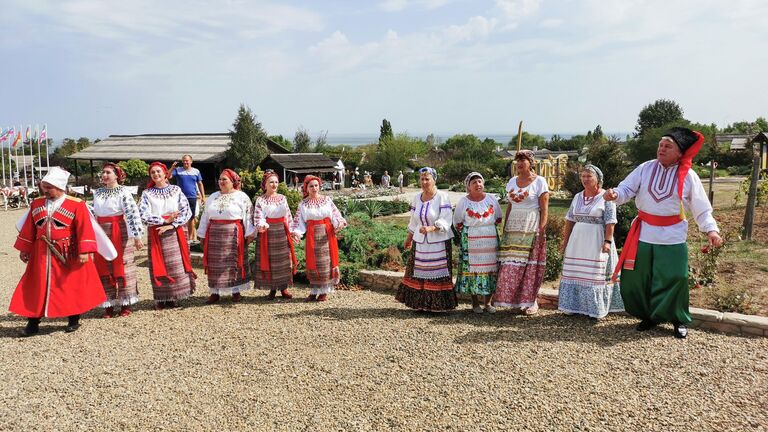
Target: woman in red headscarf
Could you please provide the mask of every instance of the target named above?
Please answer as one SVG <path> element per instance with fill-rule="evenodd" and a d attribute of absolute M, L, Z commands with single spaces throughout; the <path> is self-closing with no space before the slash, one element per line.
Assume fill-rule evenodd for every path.
<path fill-rule="evenodd" d="M 283 298 L 293 298 L 287 288 L 293 283 L 293 275 L 296 269 L 296 261 L 293 244 L 289 229 L 293 222 L 291 211 L 285 196 L 276 192 L 279 185 L 279 177 L 273 170 L 267 170 L 263 176 L 261 187 L 263 194 L 256 199 L 253 214 L 253 225 L 258 232 L 253 276 L 255 287 L 269 290 L 268 299 L 274 299 L 278 290 Z"/>
<path fill-rule="evenodd" d="M 299 205 L 293 223 L 291 231 L 296 243 L 306 232 L 306 273 L 310 283 L 310 294 L 305 301 L 325 301 L 329 293 L 333 291 L 340 278 L 338 248 L 336 237 L 336 233 L 348 224 L 330 198 L 320 194 L 321 179 L 315 176 L 309 175 L 304 180 L 302 190 L 304 198 Z"/>
<path fill-rule="evenodd" d="M 142 223 L 138 208 L 130 191 L 122 186 L 126 176 L 125 172 L 114 163 L 106 163 L 101 170 L 101 183 L 105 186 L 94 191 L 93 210 L 99 224 L 109 237 L 118 253 L 118 257 L 109 263 L 100 255 L 95 255 L 95 261 L 107 299 L 103 306 L 105 310 L 103 317 L 108 318 L 115 316 L 115 307 L 120 306 L 119 316 L 127 316 L 131 314 L 131 305 L 138 301 L 138 292 L 134 252 L 143 248 L 144 227 Z"/>
<path fill-rule="evenodd" d="M 218 178 L 219 190 L 208 197 L 198 228 L 198 236 L 204 236 L 204 246 L 203 263 L 208 279 L 209 297 L 206 303 L 211 304 L 218 302 L 221 295 L 232 294 L 232 302 L 240 302 L 242 292 L 249 288 L 249 271 L 246 238 L 253 231 L 251 223 L 252 204 L 249 196 L 240 190 L 241 184 L 240 176 L 231 169 L 225 169 Z"/>
<path fill-rule="evenodd" d="M 160 162 L 153 162 L 148 169 L 150 180 L 141 197 L 139 208 L 141 219 L 148 226 L 149 236 L 149 267 L 154 299 L 158 310 L 175 307 L 178 300 L 188 297 L 194 292 L 196 275 L 192 269 L 189 251 L 183 227 L 192 216 L 188 201 L 179 187 L 168 183 L 169 176 L 167 167 Z"/>

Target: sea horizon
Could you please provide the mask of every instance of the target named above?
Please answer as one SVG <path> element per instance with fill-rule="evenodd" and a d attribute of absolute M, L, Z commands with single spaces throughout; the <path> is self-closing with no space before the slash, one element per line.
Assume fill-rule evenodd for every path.
<path fill-rule="evenodd" d="M 328 145 L 348 145 L 354 147 L 376 143 L 378 142 L 379 134 L 367 133 L 328 133 L 326 139 Z M 493 140 L 502 145 L 506 145 L 517 133 L 470 133 L 476 136 L 481 140 L 488 138 Z M 571 132 L 567 133 L 544 133 L 528 132 L 534 135 L 538 135 L 543 137 L 548 141 L 552 136 L 557 135 L 565 139 L 570 138 L 576 135 L 584 134 L 583 132 L 575 133 Z M 442 143 L 458 133 L 432 133 L 438 142 Z M 605 132 L 605 135 L 610 136 L 615 135 L 622 138 L 632 133 L 630 132 Z M 416 138 L 425 139 L 431 133 L 409 134 L 409 135 Z M 317 138 L 320 134 L 312 134 L 313 141 Z"/>

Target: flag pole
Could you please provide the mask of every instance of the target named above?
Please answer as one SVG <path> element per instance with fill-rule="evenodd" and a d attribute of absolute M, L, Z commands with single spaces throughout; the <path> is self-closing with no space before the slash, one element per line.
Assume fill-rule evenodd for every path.
<path fill-rule="evenodd" d="M 517 149 L 518 153 L 521 149 L 522 135 L 522 131 L 523 121 L 520 121 L 519 124 L 518 132 Z"/>
<path fill-rule="evenodd" d="M 25 134 L 23 139 L 21 140 L 22 148 L 22 155 L 23 165 L 22 169 L 24 177 L 24 184 L 25 188 L 28 188 L 29 184 L 28 185 L 27 169 L 26 158 L 25 149 L 25 145 L 26 131 L 25 129 Z M 29 130 L 29 124 L 28 126 L 27 130 L 28 128 Z"/>
<path fill-rule="evenodd" d="M 46 145 L 46 162 L 47 170 L 50 170 L 49 155 L 49 141 L 47 128 L 47 124 L 44 124 L 44 129 L 46 133 L 45 143 Z"/>
<path fill-rule="evenodd" d="M 3 141 L 4 143 L 4 139 L 0 141 L 0 155 L 2 158 L 2 169 L 3 183 L 2 187 L 4 188 L 8 185 L 6 181 L 5 159 L 4 154 L 5 156 Z M 4 134 L 7 132 L 5 131 L 0 130 L 0 138 L 6 138 Z"/>

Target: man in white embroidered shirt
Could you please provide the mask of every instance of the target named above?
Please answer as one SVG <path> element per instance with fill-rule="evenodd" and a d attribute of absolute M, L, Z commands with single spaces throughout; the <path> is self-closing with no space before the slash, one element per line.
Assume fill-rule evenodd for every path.
<path fill-rule="evenodd" d="M 722 243 L 717 224 L 712 215 L 712 209 L 698 175 L 690 169 L 693 158 L 701 148 L 704 138 L 699 132 L 676 126 L 666 133 L 659 142 L 656 159 L 641 164 L 614 189 L 607 190 L 604 196 L 607 201 L 616 200 L 618 205 L 625 203 L 634 198 L 638 209 L 638 217 L 634 220 L 614 273 L 614 280 L 621 272 L 621 293 L 627 312 L 642 320 L 637 327 L 638 332 L 648 330 L 663 322 L 671 322 L 674 327 L 674 336 L 681 339 L 687 336 L 687 325 L 692 320 L 689 310 L 687 233 L 688 225 L 685 214 L 686 209 L 692 215 L 701 231 L 706 233 L 710 246 L 719 247 Z"/>

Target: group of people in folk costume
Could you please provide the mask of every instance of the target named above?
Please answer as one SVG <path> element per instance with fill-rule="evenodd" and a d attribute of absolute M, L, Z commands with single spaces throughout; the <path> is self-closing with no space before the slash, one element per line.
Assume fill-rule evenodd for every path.
<path fill-rule="evenodd" d="M 104 187 L 94 191 L 93 221 L 84 202 L 64 194 L 69 173 L 54 167 L 41 182 L 42 197 L 33 201 L 15 244 L 27 268 L 11 300 L 10 311 L 29 318 L 22 336 L 37 335 L 41 317 L 69 317 L 66 332 L 78 330 L 80 314 L 101 304 L 105 317 L 128 316 L 139 297 L 134 252 L 143 248 L 144 225 L 148 230 L 149 270 L 156 309 L 171 308 L 194 292 L 197 275 L 193 271 L 184 227 L 192 216 L 188 199 L 178 186 L 169 184 L 170 175 L 165 165 L 156 161 L 149 166 L 149 181 L 138 205 L 122 185 L 126 175 L 116 164 L 105 163 L 100 177 Z M 674 128 L 660 139 L 656 158 L 640 165 L 614 189 L 603 189 L 603 172 L 596 166 L 586 165 L 579 174 L 584 190 L 575 196 L 567 213 L 562 250 L 564 257 L 559 303 L 560 311 L 598 319 L 622 309 L 641 320 L 636 330 L 645 331 L 664 321 L 673 323 L 675 337 L 684 338 L 691 318 L 688 306 L 687 209 L 714 248 L 723 243 L 700 179 L 690 167 L 703 142 L 703 135 L 685 128 Z M 471 295 L 474 313 L 495 313 L 497 307 L 510 307 L 530 316 L 538 311 L 537 297 L 545 272 L 549 189 L 544 178 L 534 173 L 534 153 L 524 149 L 515 155 L 515 175 L 506 186 L 509 204 L 504 215 L 497 199 L 484 191 L 484 177 L 476 171 L 465 176 L 466 194 L 453 210 L 447 195 L 436 188 L 437 171 L 426 166 L 419 171 L 420 192 L 413 198 L 405 248 L 411 250 L 396 300 L 417 311 L 448 311 L 457 307 L 457 293 Z M 311 286 L 307 301 L 325 301 L 340 279 L 337 233 L 348 224 L 330 198 L 320 193 L 321 179 L 307 175 L 302 186 L 303 198 L 293 216 L 285 196 L 277 193 L 280 179 L 274 171 L 265 172 L 255 205 L 240 189 L 241 179 L 236 172 L 226 168 L 218 178 L 219 191 L 208 196 L 197 233 L 204 243 L 203 265 L 209 287 L 208 305 L 228 294 L 237 303 L 253 281 L 256 287 L 269 290 L 268 299 L 293 297 L 289 291 L 297 265 L 294 244 L 306 236 L 306 274 Z M 613 239 L 617 205 L 635 198 L 639 213 L 632 225 L 620 258 Z M 454 230 L 458 233 L 459 259 L 457 277 L 453 284 L 452 253 Z M 254 263 L 248 263 L 247 243 L 256 243 Z M 496 227 L 503 222 L 500 239 Z"/>
<path fill-rule="evenodd" d="M 559 290 L 559 309 L 567 314 L 577 314 L 600 320 L 610 312 L 625 311 L 641 320 L 636 329 L 642 332 L 664 322 L 673 323 L 675 338 L 685 338 L 691 318 L 689 311 L 687 233 L 686 210 L 691 213 L 700 230 L 706 233 L 711 246 L 720 247 L 723 242 L 701 181 L 690 167 L 704 140 L 701 133 L 677 126 L 667 132 L 659 142 L 656 159 L 641 164 L 614 189 L 603 189 L 603 172 L 589 163 L 579 173 L 584 190 L 574 197 L 567 213 L 561 253 L 565 256 Z M 453 214 L 446 194 L 436 189 L 437 172 L 429 167 L 419 170 L 421 191 L 413 200 L 405 247 L 412 250 L 396 299 L 412 309 L 437 312 L 455 309 L 458 293 L 471 295 L 473 312 L 494 313 L 497 307 L 510 307 L 530 316 L 538 311 L 537 297 L 546 269 L 546 231 L 549 192 L 546 180 L 534 172 L 534 153 L 524 149 L 515 154 L 515 175 L 505 186 L 509 203 L 503 219 L 497 198 L 484 192 L 484 178 L 479 172 L 470 173 L 465 180 L 467 195 L 460 199 Z M 633 222 L 620 257 L 613 239 L 616 218 L 616 205 L 629 202 L 634 197 L 640 214 Z M 458 233 L 460 248 L 456 284 L 452 283 L 452 223 Z M 496 226 L 504 221 L 500 240 Z"/>

